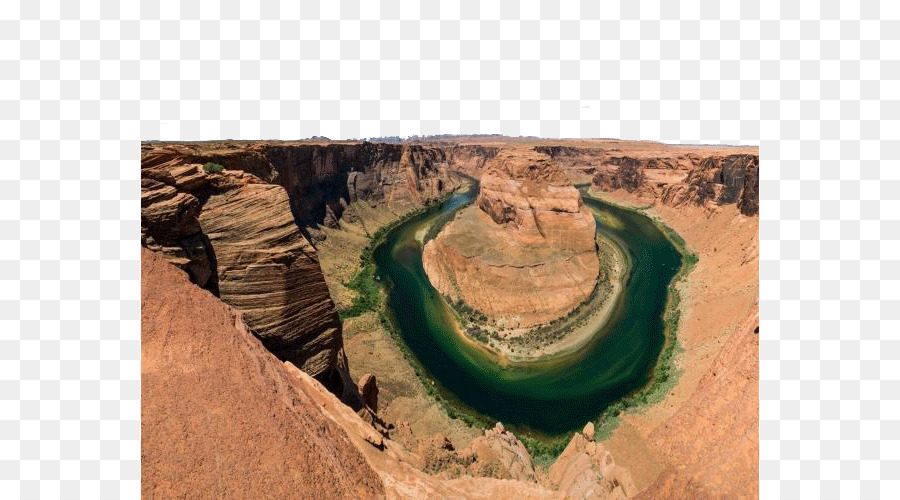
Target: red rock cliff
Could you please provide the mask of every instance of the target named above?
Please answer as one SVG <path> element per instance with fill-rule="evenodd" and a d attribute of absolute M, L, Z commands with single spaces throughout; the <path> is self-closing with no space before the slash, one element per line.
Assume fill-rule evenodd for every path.
<path fill-rule="evenodd" d="M 158 252 L 187 272 L 193 281 L 242 311 L 249 326 L 278 357 L 292 362 L 347 398 L 355 398 L 355 385 L 350 381 L 342 348 L 341 325 L 321 271 L 310 228 L 322 224 L 337 225 L 347 204 L 358 200 L 372 203 L 402 199 L 415 205 L 431 200 L 460 185 L 461 179 L 448 170 L 448 154 L 440 147 L 361 143 L 313 144 L 305 143 L 227 142 L 186 144 L 145 144 L 142 148 L 142 245 Z M 205 172 L 203 164 L 213 162 L 225 167 L 223 172 Z"/>
<path fill-rule="evenodd" d="M 341 427 L 323 416 L 317 405 L 286 372 L 283 365 L 249 333 L 241 314 L 189 282 L 186 276 L 154 253 L 142 248 L 141 347 L 141 493 L 144 498 L 216 497 L 221 498 L 291 497 L 313 498 L 325 493 L 333 497 L 366 498 L 385 495 L 381 481 Z"/>

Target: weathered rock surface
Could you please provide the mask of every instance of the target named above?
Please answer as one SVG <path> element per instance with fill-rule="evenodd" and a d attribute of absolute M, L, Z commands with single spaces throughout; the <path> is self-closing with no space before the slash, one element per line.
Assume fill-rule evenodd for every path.
<path fill-rule="evenodd" d="M 460 172 L 474 178 L 480 178 L 486 165 L 499 153 L 500 147 L 479 145 L 463 145 L 459 144 L 445 147 L 448 157 L 448 162 L 454 171 Z"/>
<path fill-rule="evenodd" d="M 318 263 L 316 252 L 294 221 L 287 193 L 278 185 L 266 184 L 254 175 L 241 171 L 225 170 L 219 173 L 206 173 L 200 164 L 179 164 L 186 159 L 175 152 L 161 150 L 145 155 L 142 165 L 142 245 L 159 252 L 173 263 L 186 270 L 194 282 L 211 291 L 244 313 L 247 324 L 279 358 L 291 361 L 333 388 L 336 392 L 352 399 L 356 396 L 355 386 L 351 383 L 342 351 L 341 326 Z"/>
<path fill-rule="evenodd" d="M 530 482 L 534 482 L 537 478 L 531 457 L 524 445 L 498 422 L 494 428 L 484 431 L 483 435 L 475 438 L 467 448 L 458 451 L 448 438 L 440 434 L 436 434 L 417 443 L 416 454 L 420 461 L 417 465 L 421 470 L 444 477 L 456 477 L 463 475 Z"/>
<path fill-rule="evenodd" d="M 672 465 L 665 470 L 657 481 L 642 494 L 643 498 L 675 497 L 758 498 L 757 466 L 759 458 L 758 434 L 759 430 L 759 357 L 759 313 L 755 305 L 753 311 L 735 333 L 730 336 L 717 357 L 700 381 L 694 393 L 681 410 L 651 434 L 651 443 L 661 451 Z"/>
<path fill-rule="evenodd" d="M 661 198 L 665 203 L 675 206 L 685 203 L 692 203 L 696 205 L 703 205 L 710 201 L 719 204 L 728 204 L 737 203 L 739 208 L 744 215 L 757 215 L 759 201 L 758 156 L 750 155 L 731 155 L 724 157 L 713 156 L 705 158 L 698 167 L 690 170 L 682 183 L 666 186 L 661 193 Z"/>
<path fill-rule="evenodd" d="M 483 431 L 484 435 L 475 439 L 463 454 L 465 456 L 471 454 L 474 458 L 473 462 L 469 467 L 469 471 L 474 475 L 526 481 L 534 481 L 536 476 L 531 457 L 524 445 L 510 432 L 505 430 L 502 424 L 498 422 L 493 429 Z"/>
<path fill-rule="evenodd" d="M 265 184 L 248 184 L 238 188 L 210 195 L 198 218 L 216 254 L 220 296 L 226 302 L 244 313 L 247 323 L 260 337 L 268 348 L 281 359 L 290 361 L 314 376 L 322 376 L 338 365 L 341 347 L 340 323 L 321 271 L 315 250 L 296 225 L 290 211 L 287 193 L 280 186 Z"/>
<path fill-rule="evenodd" d="M 566 448 L 551 467 L 549 473 L 550 482 L 562 492 L 566 492 L 566 498 L 601 499 L 624 499 L 634 496 L 638 491 L 628 471 L 616 465 L 611 455 L 601 443 L 594 442 L 593 425 L 589 423 L 584 432 L 575 434 Z"/>
<path fill-rule="evenodd" d="M 709 204 L 737 204 L 742 214 L 752 216 L 758 213 L 759 199 L 758 154 L 725 154 L 716 150 L 678 153 L 675 147 L 656 157 L 651 153 L 638 151 L 639 156 L 613 156 L 606 154 L 595 158 L 598 163 L 592 181 L 593 188 L 603 191 L 614 191 L 620 189 L 654 199 L 658 199 L 669 206 L 679 206 L 687 203 L 701 206 Z"/>
<path fill-rule="evenodd" d="M 611 158 L 608 163 L 612 165 L 617 165 L 616 169 L 612 171 L 606 171 L 597 173 L 594 183 L 605 190 L 624 189 L 629 192 L 634 192 L 644 187 L 646 177 L 640 161 L 634 158 L 628 157 L 620 157 L 618 158 Z"/>
<path fill-rule="evenodd" d="M 299 144 L 254 142 L 242 146 L 227 144 L 220 147 L 213 145 L 184 150 L 190 146 L 182 146 L 182 155 L 194 163 L 217 162 L 229 169 L 243 170 L 253 174 L 267 182 L 280 185 L 288 191 L 294 216 L 299 226 L 313 226 L 328 222 L 336 224 L 342 215 L 347 203 L 358 200 L 374 203 L 403 200 L 418 204 L 437 198 L 460 185 L 460 179 L 450 171 L 451 161 L 445 148 L 428 145 L 411 145 L 363 143 Z"/>
<path fill-rule="evenodd" d="M 374 412 L 378 412 L 378 390 L 376 378 L 373 374 L 367 373 L 361 377 L 358 383 L 358 387 L 362 404 L 363 404 L 369 408 Z"/>
<path fill-rule="evenodd" d="M 327 491 L 332 497 L 363 498 L 385 495 L 382 481 L 340 426 L 323 416 L 316 403 L 294 384 L 281 363 L 250 334 L 241 314 L 191 283 L 185 275 L 154 253 L 142 248 L 141 262 L 141 492 L 143 498 L 181 498 L 201 496 L 223 498 L 288 497 L 316 497 Z"/>
<path fill-rule="evenodd" d="M 588 297 L 595 285 L 599 270 L 595 239 L 596 225 L 590 210 L 583 204 L 579 193 L 564 174 L 543 155 L 527 150 L 503 151 L 493 159 L 482 176 L 480 190 L 475 206 L 464 209 L 424 248 L 423 261 L 426 272 L 434 287 L 455 301 L 461 300 L 470 306 L 511 326 L 525 327 L 545 323 L 565 315 Z"/>
<path fill-rule="evenodd" d="M 532 482 L 471 476 L 527 477 L 527 468 L 513 446 L 494 451 L 504 431 L 482 439 L 486 452 L 476 453 L 474 444 L 457 451 L 445 437 L 416 449 L 417 436 L 406 436 L 406 451 L 396 443 L 403 426 L 387 430 L 367 404 L 359 411 L 339 402 L 320 382 L 335 390 L 334 379 L 363 402 L 374 392 L 339 376 L 347 367 L 339 345 L 302 328 L 289 351 L 309 354 L 308 361 L 294 360 L 312 373 L 327 358 L 333 365 L 313 379 L 289 363 L 281 364 L 261 348 L 247 319 L 204 292 L 142 278 L 142 284 L 162 287 L 147 307 L 142 289 L 142 392 L 142 494 L 148 497 L 190 496 L 201 490 L 224 497 L 328 495 L 346 497 L 578 497 L 634 495 L 621 465 L 609 470 L 605 452 L 614 450 L 617 463 L 628 465 L 647 497 L 757 497 L 758 346 L 740 332 L 701 342 L 693 339 L 696 331 L 724 331 L 727 320 L 701 324 L 696 316 L 727 317 L 735 314 L 737 301 L 719 290 L 714 300 L 690 301 L 708 285 L 721 281 L 722 266 L 733 261 L 758 271 L 757 217 L 740 217 L 758 212 L 758 153 L 749 148 L 682 147 L 615 141 L 583 141 L 586 145 L 546 145 L 536 148 L 571 179 L 580 182 L 599 176 L 595 186 L 617 192 L 611 198 L 641 206 L 652 200 L 669 225 L 679 217 L 700 221 L 693 225 L 709 242 L 691 239 L 679 224 L 673 225 L 702 257 L 689 303 L 698 314 L 685 316 L 683 340 L 691 357 L 681 382 L 642 427 L 638 423 L 616 440 L 648 441 L 633 450 L 612 441 L 592 443 L 589 429 L 577 437 L 550 471 L 559 491 L 551 492 Z M 459 185 L 454 170 L 477 177 L 520 145 L 512 144 L 300 144 L 257 142 L 142 146 L 142 243 L 188 273 L 192 281 L 225 298 L 219 287 L 249 293 L 248 279 L 258 280 L 257 297 L 241 297 L 250 304 L 268 304 L 272 329 L 284 327 L 276 317 L 283 309 L 299 324 L 304 317 L 313 325 L 327 325 L 335 312 L 315 301 L 294 314 L 278 299 L 295 300 L 283 287 L 293 282 L 290 259 L 302 260 L 299 289 L 310 294 L 321 280 L 311 268 L 317 253 L 306 230 L 317 225 L 340 226 L 344 218 L 365 216 L 345 209 L 352 201 L 376 204 L 389 200 L 416 206 Z M 485 222 L 534 237 L 533 229 L 512 200 L 486 204 L 491 214 L 476 208 Z M 305 240 L 296 245 L 277 216 L 253 221 L 256 197 L 270 208 L 281 206 Z M 728 233 L 705 219 L 737 216 L 729 224 L 749 227 Z M 259 246 L 245 249 L 230 233 L 252 227 L 245 236 Z M 200 166 L 208 160 L 226 165 L 224 173 L 206 174 Z M 420 452 L 430 456 L 438 476 L 422 473 Z M 195 293 L 230 311 L 223 323 L 220 312 Z M 642 471 L 645 461 L 661 464 L 651 471 Z M 499 188 L 495 200 L 507 195 Z M 267 189 L 282 187 L 281 195 Z"/>
<path fill-rule="evenodd" d="M 461 185 L 459 177 L 449 172 L 445 149 L 431 146 L 354 143 L 333 144 L 238 142 L 186 144 L 145 144 L 142 149 L 142 245 L 164 255 L 171 262 L 187 271 L 193 281 L 245 313 L 247 324 L 279 358 L 289 360 L 351 401 L 357 397 L 356 386 L 349 378 L 342 347 L 341 326 L 318 262 L 310 228 L 319 224 L 337 226 L 348 203 L 358 200 L 374 203 L 399 200 L 415 207 Z M 207 173 L 201 166 L 209 161 L 225 166 L 223 173 Z M 477 153 L 461 149 L 456 154 L 470 162 Z"/>

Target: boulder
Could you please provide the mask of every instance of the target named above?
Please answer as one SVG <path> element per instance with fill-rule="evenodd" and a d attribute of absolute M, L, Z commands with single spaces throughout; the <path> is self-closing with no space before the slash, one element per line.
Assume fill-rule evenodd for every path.
<path fill-rule="evenodd" d="M 621 499 L 633 497 L 638 491 L 630 474 L 627 470 L 616 465 L 611 455 L 602 444 L 593 442 L 593 435 L 586 437 L 587 432 L 575 434 L 566 448 L 549 470 L 549 481 L 567 498 L 587 498 L 598 499 L 617 498 Z"/>
<path fill-rule="evenodd" d="M 361 402 L 375 413 L 378 409 L 378 389 L 375 374 L 367 373 L 360 378 L 358 385 Z"/>

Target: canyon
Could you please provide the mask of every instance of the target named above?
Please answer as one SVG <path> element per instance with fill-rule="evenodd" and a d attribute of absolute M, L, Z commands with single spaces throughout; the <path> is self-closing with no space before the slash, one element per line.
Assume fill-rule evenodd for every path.
<path fill-rule="evenodd" d="M 311 496 L 324 485 L 335 497 L 542 497 L 756 496 L 758 409 L 758 223 L 758 151 L 754 148 L 667 145 L 613 140 L 460 139 L 433 143 L 231 141 L 141 144 L 142 294 L 142 493 L 149 497 L 178 495 L 201 488 L 231 496 L 257 491 Z M 501 221 L 523 241 L 541 236 L 538 223 L 540 202 L 546 202 L 554 222 L 576 228 L 581 212 L 570 184 L 590 184 L 591 193 L 615 203 L 641 208 L 677 231 L 701 260 L 681 288 L 683 313 L 678 333 L 680 378 L 662 401 L 640 412 L 625 412 L 616 428 L 599 443 L 593 427 L 574 433 L 565 451 L 550 464 L 536 465 L 521 442 L 501 425 L 485 431 L 448 415 L 422 386 L 409 359 L 373 310 L 342 317 L 360 293 L 349 284 L 365 264 L 358 259 L 378 232 L 467 184 L 470 178 L 480 179 L 484 195 L 469 210 L 494 225 Z M 546 319 L 577 304 L 580 287 L 573 281 L 563 303 L 546 299 Z M 574 255 L 595 243 L 573 229 L 560 239 Z M 538 203 L 531 201 L 531 188 L 510 187 L 509 179 L 533 180 L 537 176 Z M 223 166 L 221 172 L 204 168 L 209 162 Z M 446 275 L 461 268 L 445 264 Z M 533 173 L 521 165 L 541 165 Z"/>

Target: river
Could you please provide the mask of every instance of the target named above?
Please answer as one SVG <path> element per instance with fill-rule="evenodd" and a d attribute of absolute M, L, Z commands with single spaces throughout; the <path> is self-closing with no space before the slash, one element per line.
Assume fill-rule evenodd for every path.
<path fill-rule="evenodd" d="M 536 436 L 556 436 L 578 428 L 599 415 L 606 407 L 648 382 L 665 339 L 663 316 L 668 286 L 682 264 L 681 255 L 648 216 L 588 197 L 583 198 L 598 220 L 598 229 L 622 244 L 631 257 L 631 271 L 620 299 L 605 325 L 579 350 L 549 359 L 519 363 L 500 363 L 494 354 L 460 336 L 448 305 L 430 283 L 423 269 L 421 235 L 435 224 L 453 217 L 456 211 L 471 203 L 477 194 L 477 186 L 473 186 L 403 223 L 389 232 L 373 254 L 378 274 L 388 288 L 387 309 L 390 318 L 406 344 L 442 396 L 459 410 L 484 419 L 487 425 L 496 420 L 517 431 Z"/>

